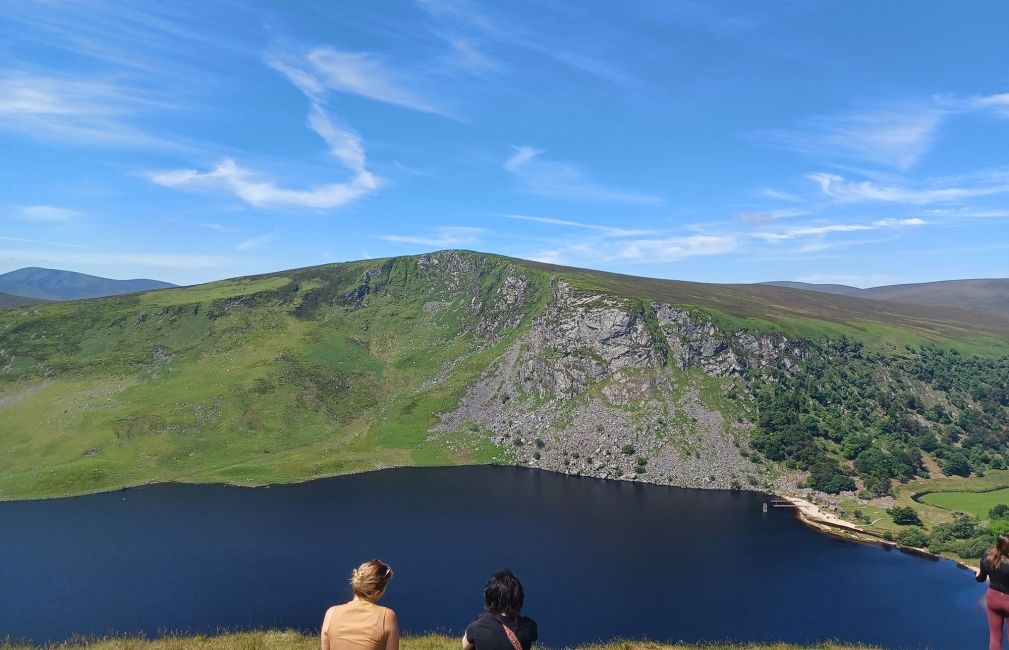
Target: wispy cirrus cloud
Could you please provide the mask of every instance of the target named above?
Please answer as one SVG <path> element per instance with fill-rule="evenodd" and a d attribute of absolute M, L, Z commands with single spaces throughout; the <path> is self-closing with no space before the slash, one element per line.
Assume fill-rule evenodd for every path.
<path fill-rule="evenodd" d="M 753 224 L 759 224 L 804 216 L 810 214 L 810 210 L 804 209 L 775 209 L 773 210 L 751 211 L 738 212 L 734 218 Z"/>
<path fill-rule="evenodd" d="M 807 175 L 807 178 L 817 184 L 823 195 L 842 203 L 869 202 L 885 202 L 918 205 L 953 202 L 971 198 L 999 194 L 1009 192 L 1009 172 L 993 172 L 960 179 L 968 183 L 956 185 L 933 182 L 925 187 L 917 188 L 900 185 L 879 183 L 871 181 L 850 181 L 837 174 L 819 172 Z"/>
<path fill-rule="evenodd" d="M 951 117 L 970 113 L 989 112 L 1009 119 L 1009 93 L 985 95 L 961 96 L 949 94 L 936 96 L 895 106 L 809 118 L 793 129 L 776 129 L 760 131 L 752 134 L 756 140 L 777 147 L 828 158 L 854 159 L 883 165 L 901 171 L 908 171 L 929 152 L 937 140 L 940 128 Z"/>
<path fill-rule="evenodd" d="M 806 225 L 774 231 L 760 231 L 753 233 L 752 237 L 769 242 L 777 242 L 806 237 L 817 237 L 837 233 L 843 233 L 860 232 L 876 230 L 915 227 L 927 225 L 928 221 L 918 218 L 886 218 L 864 223 L 842 223 Z"/>
<path fill-rule="evenodd" d="M 500 66 L 481 49 L 482 43 L 538 56 L 541 60 L 624 87 L 635 87 L 639 85 L 638 80 L 614 63 L 614 57 L 601 55 L 583 48 L 573 49 L 555 46 L 559 39 L 556 34 L 528 31 L 523 20 L 503 14 L 505 5 L 483 5 L 479 7 L 466 0 L 417 0 L 417 4 L 429 14 L 440 26 L 436 31 L 453 46 L 463 65 L 478 63 L 476 70 L 496 69 Z M 578 16 L 558 8 L 560 14 L 556 22 L 569 29 Z M 585 22 L 584 27 L 595 29 L 606 28 L 596 23 Z M 545 5 L 540 8 L 545 14 L 554 8 Z"/>
<path fill-rule="evenodd" d="M 417 235 L 386 235 L 382 237 L 385 241 L 396 244 L 443 248 L 454 247 L 473 244 L 479 242 L 482 235 L 486 233 L 485 229 L 474 227 L 450 226 L 444 226 L 433 229 L 430 233 Z"/>
<path fill-rule="evenodd" d="M 231 158 L 225 158 L 205 173 L 194 169 L 178 169 L 153 173 L 148 176 L 152 182 L 169 188 L 206 190 L 227 192 L 255 207 L 295 207 L 315 209 L 333 209 L 350 203 L 378 189 L 381 184 L 380 179 L 367 169 L 365 149 L 362 140 L 354 131 L 337 123 L 327 112 L 323 106 L 325 87 L 312 72 L 273 58 L 266 62 L 280 72 L 308 98 L 310 105 L 308 125 L 327 145 L 332 156 L 351 173 L 349 180 L 321 184 L 302 189 L 286 188 L 258 171 L 243 167 Z"/>
<path fill-rule="evenodd" d="M 238 243 L 235 248 L 238 251 L 248 251 L 262 246 L 271 242 L 276 238 L 275 234 L 271 233 L 246 239 Z"/>
<path fill-rule="evenodd" d="M 332 48 L 317 48 L 308 53 L 307 60 L 313 67 L 315 75 L 329 89 L 352 94 L 418 111 L 446 115 L 447 111 L 436 102 L 423 96 L 416 90 L 410 88 L 411 83 L 380 57 L 372 53 L 343 51 Z"/>
<path fill-rule="evenodd" d="M 76 220 L 86 215 L 83 211 L 61 207 L 45 205 L 32 205 L 19 208 L 15 213 L 18 218 L 31 221 L 67 222 Z"/>
<path fill-rule="evenodd" d="M 661 197 L 648 193 L 604 186 L 588 180 L 583 172 L 577 165 L 567 162 L 545 160 L 540 156 L 543 152 L 528 146 L 514 147 L 514 153 L 504 162 L 504 169 L 516 177 L 520 190 L 528 193 L 558 199 L 581 201 L 615 203 L 638 205 L 663 205 L 666 201 Z"/>
<path fill-rule="evenodd" d="M 802 198 L 795 194 L 778 190 L 773 188 L 765 187 L 758 192 L 761 197 L 790 202 L 803 202 Z"/>
<path fill-rule="evenodd" d="M 62 265 L 99 265 L 106 266 L 120 264 L 140 267 L 185 270 L 195 270 L 219 268 L 230 264 L 232 260 L 224 256 L 158 252 L 93 252 L 81 253 L 46 250 L 42 251 L 14 250 L 0 250 L 0 264 L 14 262 L 38 264 L 47 263 Z M 38 242 L 49 244 L 51 242 Z"/>
<path fill-rule="evenodd" d="M 677 262 L 688 258 L 724 255 L 734 252 L 740 247 L 741 239 L 733 234 L 696 234 L 685 236 L 669 236 L 621 240 L 602 238 L 568 240 L 553 246 L 536 250 L 522 256 L 538 261 L 555 264 L 578 265 L 597 265 L 601 263 L 650 263 Z"/>
<path fill-rule="evenodd" d="M 811 118 L 797 128 L 762 131 L 755 134 L 757 140 L 778 147 L 820 156 L 850 158 L 881 164 L 904 171 L 911 168 L 932 146 L 945 111 L 932 103 L 906 107 Z"/>
<path fill-rule="evenodd" d="M 0 72 L 0 129 L 25 135 L 35 138 L 106 146 L 154 148 L 179 148 L 178 144 L 163 138 L 146 133 L 132 124 L 131 120 L 137 113 L 165 106 L 151 94 L 125 84 L 99 79 L 72 78 L 9 70 Z"/>
<path fill-rule="evenodd" d="M 635 240 L 621 244 L 612 259 L 657 262 L 678 261 L 689 257 L 723 255 L 737 250 L 740 244 L 738 237 L 731 235 L 698 234 L 684 237 L 673 237 Z"/>
<path fill-rule="evenodd" d="M 590 265 L 604 263 L 662 263 L 677 262 L 691 258 L 727 255 L 746 252 L 765 260 L 770 253 L 779 258 L 792 259 L 832 249 L 867 245 L 889 240 L 897 236 L 897 231 L 929 225 L 927 220 L 917 217 L 904 218 L 885 218 L 861 221 L 832 222 L 816 221 L 756 230 L 745 224 L 733 225 L 727 222 L 695 232 L 653 230 L 651 237 L 622 237 L 600 231 L 591 235 L 573 234 L 577 230 L 584 230 L 585 224 L 558 219 L 539 218 L 535 220 L 570 227 L 572 235 L 556 238 L 554 244 L 521 255 L 542 262 L 575 265 Z M 887 240 L 848 237 L 874 231 L 889 232 Z"/>
<path fill-rule="evenodd" d="M 552 225 L 563 226 L 594 231 L 598 232 L 604 235 L 614 237 L 630 237 L 648 235 L 657 233 L 652 229 L 631 229 L 579 222 L 570 220 L 545 217 L 522 215 L 511 215 L 502 215 L 509 219 Z"/>
<path fill-rule="evenodd" d="M 951 110 L 962 112 L 981 111 L 990 111 L 1002 117 L 1009 118 L 1009 93 L 986 95 L 977 95 L 962 97 L 951 95 L 944 95 L 937 97 L 937 101 Z"/>

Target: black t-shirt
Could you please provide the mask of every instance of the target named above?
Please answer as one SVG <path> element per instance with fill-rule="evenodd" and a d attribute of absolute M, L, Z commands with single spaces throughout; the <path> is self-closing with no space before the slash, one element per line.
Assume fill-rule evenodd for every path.
<path fill-rule="evenodd" d="M 519 616 L 513 619 L 495 616 L 484 611 L 466 628 L 465 635 L 470 642 L 479 650 L 515 650 L 503 629 L 502 623 L 506 624 L 519 640 L 524 650 L 529 650 L 538 637 L 537 626 L 533 619 L 523 616 Z"/>
<path fill-rule="evenodd" d="M 987 552 L 982 558 L 980 564 L 983 574 L 988 575 L 990 587 L 1000 592 L 1009 594 L 1009 560 L 1003 561 L 998 569 L 993 569 L 987 557 Z"/>

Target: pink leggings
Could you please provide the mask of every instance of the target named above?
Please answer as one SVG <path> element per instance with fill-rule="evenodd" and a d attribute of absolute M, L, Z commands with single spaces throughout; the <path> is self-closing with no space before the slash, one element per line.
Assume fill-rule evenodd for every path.
<path fill-rule="evenodd" d="M 1005 593 L 989 588 L 986 598 L 986 609 L 989 626 L 990 637 L 989 644 L 989 650 L 1001 650 L 1002 634 L 1002 630 L 1005 619 L 1009 618 L 1009 594 Z"/>

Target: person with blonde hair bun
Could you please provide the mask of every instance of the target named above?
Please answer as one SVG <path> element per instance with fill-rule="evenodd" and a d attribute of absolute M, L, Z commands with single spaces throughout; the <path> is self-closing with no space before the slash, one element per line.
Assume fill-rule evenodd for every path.
<path fill-rule="evenodd" d="M 399 631 L 398 622 L 394 611 L 378 604 L 393 576 L 392 567 L 378 560 L 372 560 L 362 564 L 352 571 L 350 584 L 354 599 L 344 604 L 330 607 L 325 614 L 321 631 L 321 650 L 399 650 Z"/>

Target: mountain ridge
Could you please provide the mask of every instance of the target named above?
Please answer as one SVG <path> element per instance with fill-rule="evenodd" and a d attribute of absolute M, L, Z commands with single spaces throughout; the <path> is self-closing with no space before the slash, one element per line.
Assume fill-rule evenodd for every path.
<path fill-rule="evenodd" d="M 799 282 L 783 281 L 766 282 L 759 284 L 871 299 L 922 305 L 937 305 L 1009 315 L 1009 278 L 980 278 L 877 286 L 863 289 L 846 285 L 828 284 L 811 284 Z"/>
<path fill-rule="evenodd" d="M 393 466 L 499 462 L 594 476 L 707 488 L 755 487 L 788 494 L 808 489 L 873 498 L 928 471 L 980 472 L 1005 466 L 1009 321 L 996 315 L 834 296 L 793 289 L 667 281 L 561 267 L 464 250 L 318 266 L 185 287 L 0 312 L 0 449 L 0 499 L 64 495 L 165 480 L 261 485 Z"/>
<path fill-rule="evenodd" d="M 0 292 L 16 295 L 21 297 L 56 301 L 94 298 L 166 288 L 172 288 L 177 285 L 156 280 L 144 279 L 117 280 L 70 271 L 37 267 L 27 267 L 0 274 Z"/>

